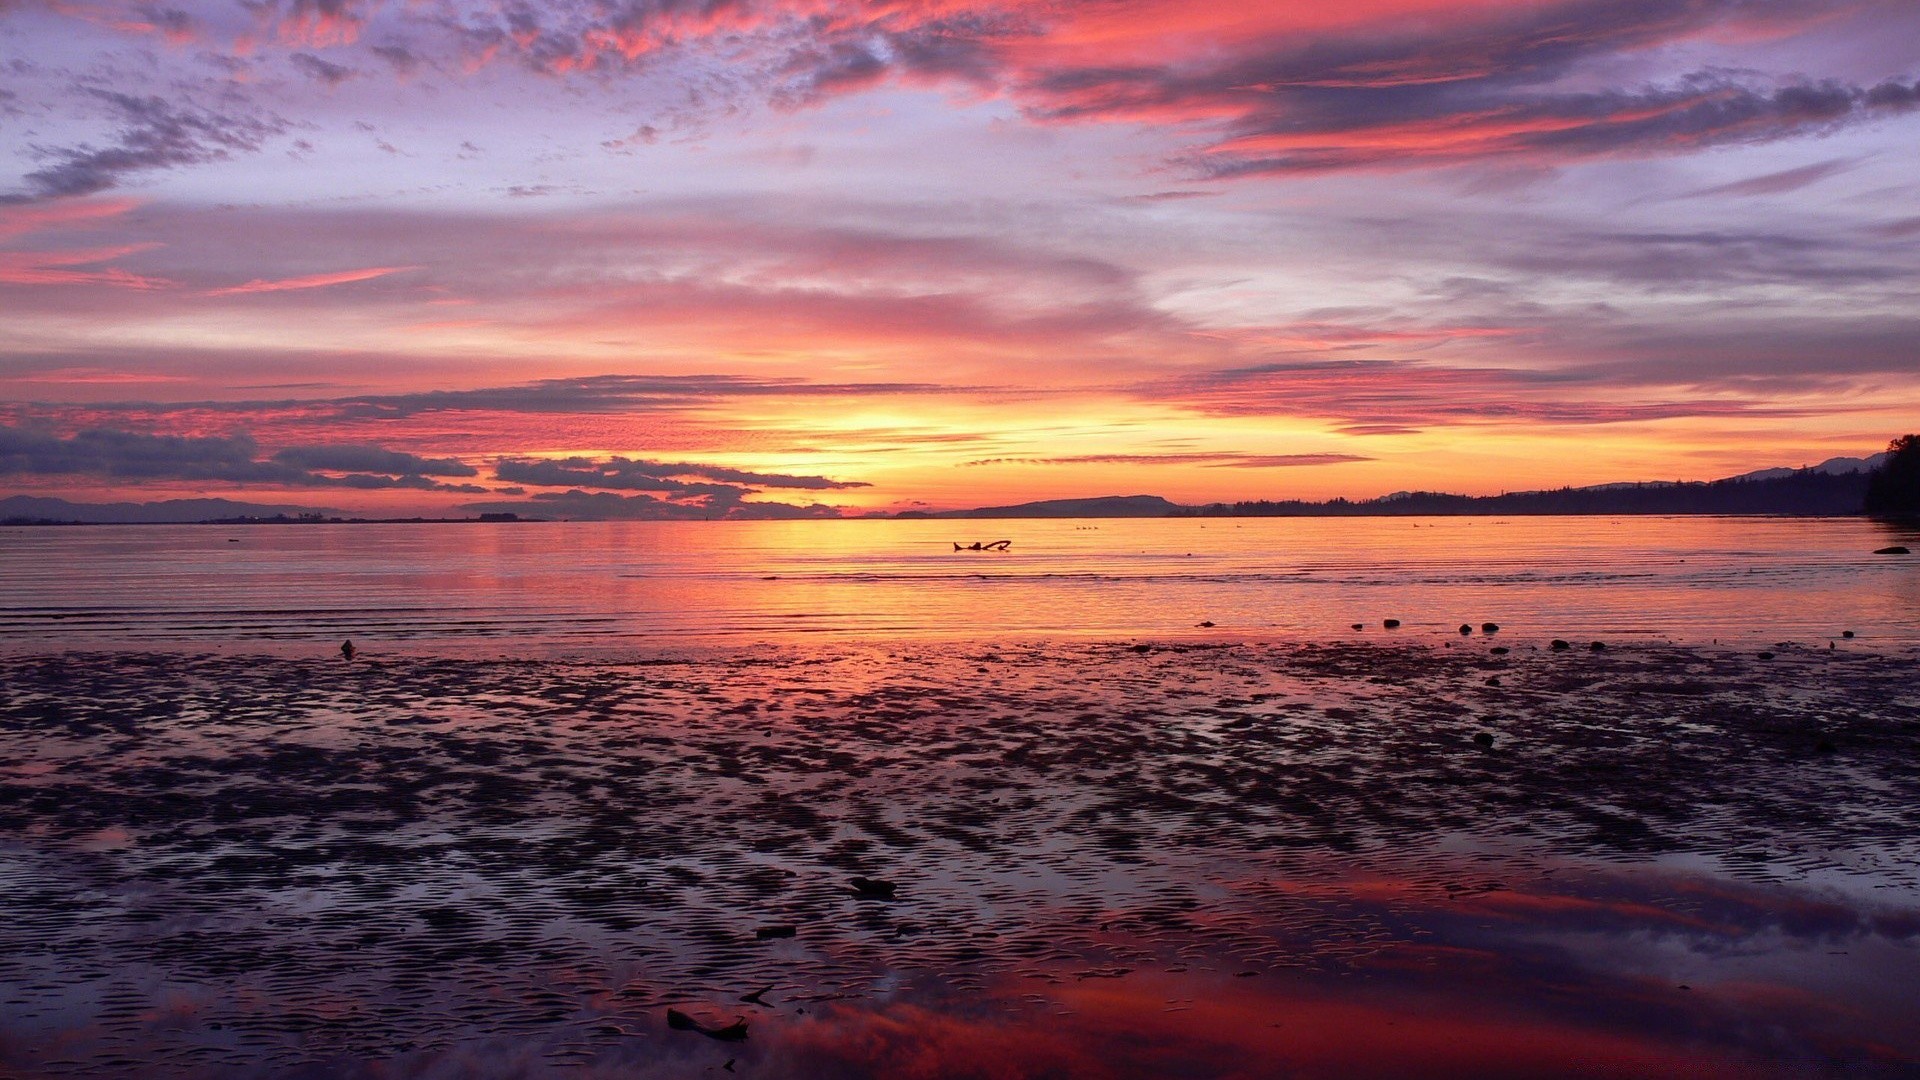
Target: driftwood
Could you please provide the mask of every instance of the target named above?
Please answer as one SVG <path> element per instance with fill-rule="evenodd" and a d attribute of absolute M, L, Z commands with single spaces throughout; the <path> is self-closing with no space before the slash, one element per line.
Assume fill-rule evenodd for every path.
<path fill-rule="evenodd" d="M 963 545 L 957 542 L 953 542 L 953 550 L 958 551 L 1006 551 L 1010 548 L 1011 540 L 999 540 L 988 543 L 975 542 L 970 545 Z"/>

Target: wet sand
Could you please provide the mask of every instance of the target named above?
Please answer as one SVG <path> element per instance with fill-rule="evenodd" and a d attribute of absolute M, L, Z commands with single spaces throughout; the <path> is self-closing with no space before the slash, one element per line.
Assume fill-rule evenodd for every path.
<path fill-rule="evenodd" d="M 1553 652 L 1541 641 L 1476 637 L 1447 645 L 1246 643 L 796 646 L 658 653 L 579 662 L 102 653 L 0 658 L 0 1075 L 305 1076 L 901 1076 L 1914 1075 L 1920 1049 L 1920 659 L 1909 649 L 1775 647 L 1767 660 L 1751 650 L 1640 644 Z"/>

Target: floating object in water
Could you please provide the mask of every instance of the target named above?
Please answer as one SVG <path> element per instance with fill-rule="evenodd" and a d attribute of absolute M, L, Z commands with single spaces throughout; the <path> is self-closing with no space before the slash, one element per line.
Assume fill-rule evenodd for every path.
<path fill-rule="evenodd" d="M 1874 550 L 1874 554 L 1891 555 L 1902 555 L 1911 554 L 1910 549 L 1904 546 L 1900 546 L 1896 545 Z"/>
<path fill-rule="evenodd" d="M 1590 646 L 1591 651 L 1598 652 L 1606 650 L 1607 646 L 1602 642 L 1598 641 L 1593 641 Z"/>
<path fill-rule="evenodd" d="M 1460 634 L 1463 636 L 1470 636 L 1472 633 L 1472 626 L 1469 624 L 1462 624 L 1459 629 Z"/>
<path fill-rule="evenodd" d="M 1364 629 L 1364 624 L 1360 623 L 1353 623 L 1350 628 L 1356 631 L 1360 631 Z"/>
<path fill-rule="evenodd" d="M 1399 619 L 1390 618 L 1383 620 L 1383 626 L 1388 629 L 1398 628 L 1402 624 Z"/>
<path fill-rule="evenodd" d="M 1489 622 L 1485 622 L 1480 626 L 1483 633 L 1491 634 L 1496 632 L 1501 628 L 1497 623 Z"/>
<path fill-rule="evenodd" d="M 1550 648 L 1554 651 L 1563 651 L 1571 649 L 1570 643 L 1562 639 L 1553 639 L 1550 644 Z"/>
<path fill-rule="evenodd" d="M 342 643 L 339 650 L 345 659 L 352 660 L 356 654 L 357 650 L 351 640 L 347 640 Z"/>
<path fill-rule="evenodd" d="M 969 545 L 963 545 L 958 542 L 953 542 L 953 550 L 958 551 L 1006 551 L 1010 548 L 1011 540 L 999 540 L 989 543 L 975 542 Z"/>
<path fill-rule="evenodd" d="M 1841 637 L 1847 639 L 1851 639 L 1855 637 L 1855 632 L 1851 630 L 1846 630 L 1841 632 Z"/>

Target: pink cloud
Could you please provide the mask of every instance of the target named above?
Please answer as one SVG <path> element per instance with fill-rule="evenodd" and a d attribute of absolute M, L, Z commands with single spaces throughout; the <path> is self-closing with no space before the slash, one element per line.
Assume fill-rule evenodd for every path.
<path fill-rule="evenodd" d="M 84 226 L 124 214 L 140 205 L 137 201 L 123 199 L 75 199 L 55 201 L 7 204 L 0 202 L 0 241 L 63 226 Z"/>
<path fill-rule="evenodd" d="M 378 267 L 318 274 L 275 280 L 255 280 L 239 285 L 210 290 L 203 295 L 224 296 L 288 291 L 320 288 L 375 279 L 396 273 L 421 269 L 416 266 Z"/>
<path fill-rule="evenodd" d="M 154 244 L 131 244 L 106 248 L 66 251 L 0 251 L 0 284 L 25 285 L 96 285 L 147 290 L 165 288 L 176 284 L 166 279 L 142 275 L 118 268 L 72 269 L 110 261 L 158 246 Z"/>

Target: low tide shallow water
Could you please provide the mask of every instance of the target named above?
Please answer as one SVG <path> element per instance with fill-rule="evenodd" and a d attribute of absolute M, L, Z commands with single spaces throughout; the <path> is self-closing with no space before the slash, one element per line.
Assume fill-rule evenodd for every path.
<path fill-rule="evenodd" d="M 1646 642 L 1556 652 L 1502 633 L 1446 643 L 788 642 L 588 660 L 233 655 L 52 650 L 0 659 L 0 1075 L 304 1077 L 1901 1077 L 1920 1070 L 1920 695 L 1912 646 L 1688 646 Z"/>
<path fill-rule="evenodd" d="M 1920 536 L 1856 519 L 1469 519 L 405 525 L 0 529 L 0 1077 L 769 1077 L 1904 1077 L 1920 1067 L 1920 562 L 1872 551 Z M 1004 538 L 1008 552 L 952 550 Z"/>
<path fill-rule="evenodd" d="M 1872 555 L 1889 544 L 1920 548 L 1917 531 L 1851 518 L 1520 518 L 580 523 L 476 525 L 185 526 L 0 528 L 0 650 L 187 645 L 252 649 L 344 638 L 422 654 L 599 654 L 697 639 L 723 643 L 811 635 L 964 639 L 1232 635 L 1324 640 L 1397 617 L 1404 637 L 1453 633 L 1461 623 L 1497 622 L 1517 633 L 1706 640 L 1825 640 L 1847 630 L 1885 642 L 1920 642 L 1920 559 Z M 952 544 L 1012 540 L 1007 552 L 954 551 Z"/>

